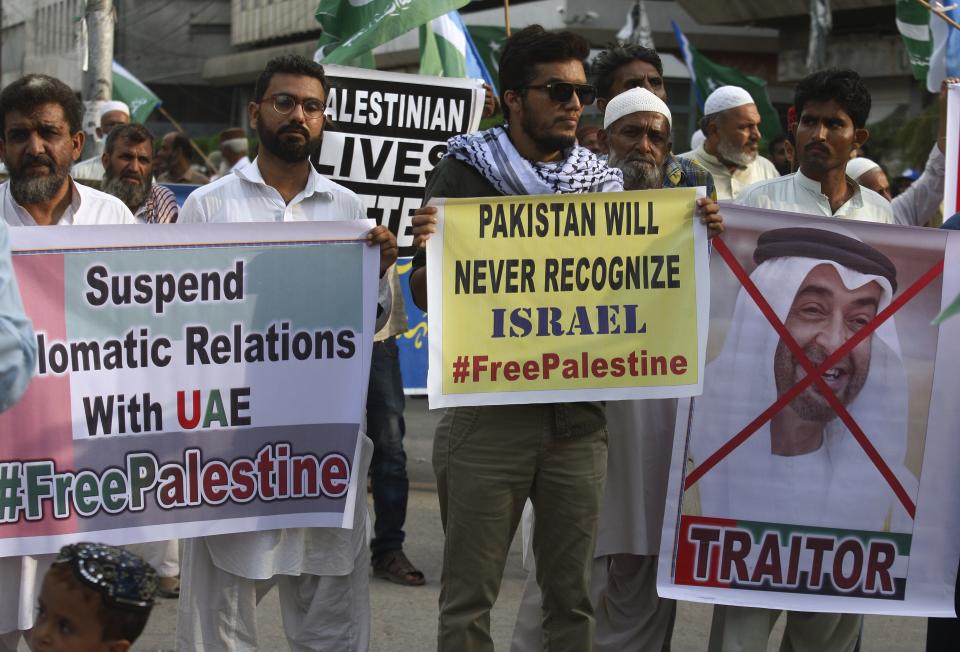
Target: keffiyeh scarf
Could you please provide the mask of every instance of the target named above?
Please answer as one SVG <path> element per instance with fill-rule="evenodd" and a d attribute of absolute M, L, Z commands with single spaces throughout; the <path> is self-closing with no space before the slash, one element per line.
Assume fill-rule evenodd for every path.
<path fill-rule="evenodd" d="M 509 138 L 505 126 L 498 126 L 482 132 L 455 136 L 448 141 L 448 154 L 472 166 L 499 191 L 506 195 L 529 195 L 617 191 L 622 190 L 622 172 L 618 169 L 609 167 L 588 149 L 576 145 L 565 151 L 563 160 L 549 163 L 531 162 L 520 155 Z"/>

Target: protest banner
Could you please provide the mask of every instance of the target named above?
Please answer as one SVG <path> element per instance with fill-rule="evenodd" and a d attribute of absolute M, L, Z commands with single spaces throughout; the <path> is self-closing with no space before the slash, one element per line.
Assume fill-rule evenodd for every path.
<path fill-rule="evenodd" d="M 429 351 L 428 392 L 431 407 L 690 396 L 700 392 L 709 300 L 705 229 L 695 217 L 695 199 L 703 193 L 702 187 L 653 191 L 440 200 L 436 234 L 427 242 Z"/>
<path fill-rule="evenodd" d="M 122 226 L 70 228 L 24 227 L 11 230 L 14 267 L 26 310 L 37 334 L 37 373 L 22 400 L 0 417 L 0 556 L 51 553 L 67 542 L 93 540 L 119 544 L 286 527 L 351 527 L 358 480 L 352 471 L 359 449 L 377 299 L 378 251 L 364 243 L 369 221 L 360 222 L 211 225 L 181 225 L 175 229 Z"/>
<path fill-rule="evenodd" d="M 363 200 L 369 218 L 389 227 L 397 237 L 401 258 L 414 255 L 411 225 L 412 211 L 422 204 L 426 176 L 446 152 L 446 141 L 453 136 L 478 129 L 484 98 L 482 80 L 433 77 L 329 65 L 325 69 L 329 87 L 326 112 L 328 123 L 316 163 L 320 173 L 356 192 Z"/>
<path fill-rule="evenodd" d="M 451 136 L 478 130 L 484 102 L 482 80 L 426 76 L 333 65 L 324 65 L 330 91 L 327 97 L 327 126 L 316 163 L 321 174 L 353 190 L 363 201 L 369 218 L 387 226 L 397 236 L 400 256 L 398 272 L 409 270 L 410 258 L 414 253 L 411 226 L 412 211 L 422 204 L 426 176 L 446 152 L 446 142 Z M 411 331 L 397 338 L 405 391 L 409 394 L 425 394 L 427 359 L 425 315 L 405 296 Z M 405 274 L 401 281 L 405 295 L 409 294 Z"/>
<path fill-rule="evenodd" d="M 408 330 L 397 338 L 398 350 L 405 395 L 423 395 L 427 393 L 427 351 L 427 315 L 414 304 L 409 284 L 409 276 L 412 270 L 412 259 L 406 259 L 397 262 L 397 269 L 405 308 L 407 315 Z"/>
<path fill-rule="evenodd" d="M 955 463 L 960 457 L 960 415 L 954 393 L 960 378 L 955 356 L 960 320 L 948 320 L 938 327 L 930 323 L 960 287 L 960 234 L 724 205 L 725 234 L 712 242 L 710 335 L 702 396 L 680 401 L 658 571 L 658 592 L 664 597 L 724 604 L 807 611 L 951 616 L 960 539 L 960 480 Z"/>

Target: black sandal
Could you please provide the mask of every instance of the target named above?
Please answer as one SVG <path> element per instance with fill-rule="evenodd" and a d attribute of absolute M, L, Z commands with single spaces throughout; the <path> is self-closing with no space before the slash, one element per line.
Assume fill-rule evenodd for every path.
<path fill-rule="evenodd" d="M 388 552 L 372 562 L 374 576 L 399 584 L 407 586 L 420 586 L 425 584 L 425 575 L 411 563 L 402 550 Z"/>

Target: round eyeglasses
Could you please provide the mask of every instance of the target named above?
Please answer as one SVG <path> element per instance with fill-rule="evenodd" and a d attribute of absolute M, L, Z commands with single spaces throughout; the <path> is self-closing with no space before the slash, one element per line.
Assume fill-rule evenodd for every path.
<path fill-rule="evenodd" d="M 306 98 L 301 100 L 294 96 L 286 93 L 279 93 L 264 98 L 260 100 L 261 103 L 272 99 L 272 106 L 277 113 L 285 116 L 289 115 L 295 110 L 298 105 L 301 106 L 304 116 L 308 120 L 316 120 L 323 116 L 325 109 L 325 103 L 321 100 L 317 98 Z"/>

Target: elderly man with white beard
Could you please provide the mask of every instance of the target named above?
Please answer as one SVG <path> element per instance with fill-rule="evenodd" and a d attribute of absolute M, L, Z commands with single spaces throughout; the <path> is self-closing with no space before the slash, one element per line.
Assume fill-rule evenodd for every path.
<path fill-rule="evenodd" d="M 591 596 L 596 618 L 594 652 L 669 649 L 675 615 L 675 602 L 656 596 L 656 571 L 677 405 L 676 399 L 607 402 L 609 449 L 605 490 L 601 507 L 591 583 Z M 609 149 L 609 165 L 623 170 L 624 190 L 638 190 L 706 186 L 708 196 L 698 200 L 699 220 L 708 226 L 710 237 L 723 230 L 712 175 L 696 163 L 672 156 L 671 115 L 666 103 L 646 88 L 633 88 L 614 97 L 605 106 L 604 127 L 599 134 L 600 143 Z M 531 652 L 542 649 L 540 622 L 540 596 L 533 571 L 526 584 L 510 652 Z"/>
<path fill-rule="evenodd" d="M 758 147 L 761 136 L 759 130 L 761 118 L 753 99 L 746 90 L 735 86 L 723 86 L 710 93 L 704 104 L 704 117 L 701 122 L 705 140 L 699 147 L 678 156 L 695 161 L 711 173 L 717 188 L 717 198 L 722 200 L 735 199 L 746 186 L 763 180 L 776 178 L 780 176 L 774 164 L 758 154 Z"/>

